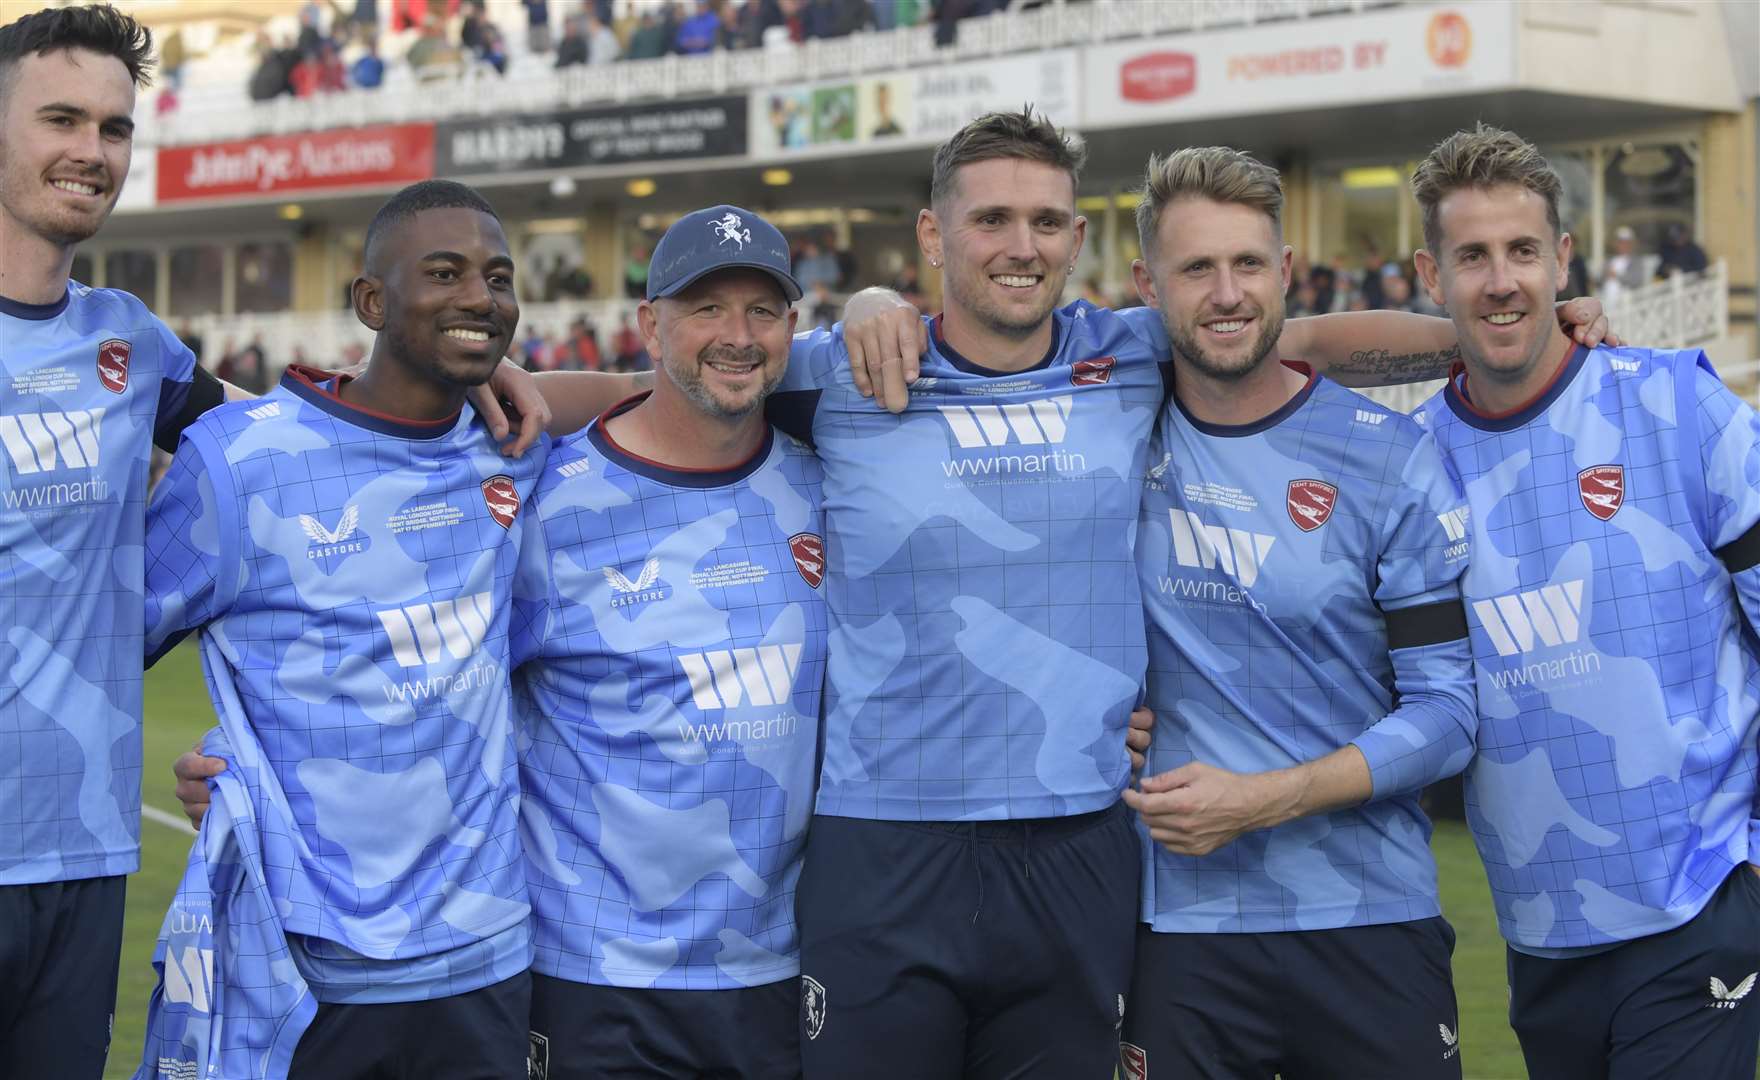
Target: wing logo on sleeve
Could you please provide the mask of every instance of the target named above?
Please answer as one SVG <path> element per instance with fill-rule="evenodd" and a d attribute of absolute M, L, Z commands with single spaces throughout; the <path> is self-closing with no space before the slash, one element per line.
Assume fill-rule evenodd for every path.
<path fill-rule="evenodd" d="M 797 569 L 805 581 L 814 589 L 818 589 L 823 581 L 825 565 L 824 542 L 820 536 L 803 532 L 789 538 L 789 548 Z"/>
<path fill-rule="evenodd" d="M 1623 465 L 1600 465 L 1581 470 L 1578 474 L 1579 493 L 1584 508 L 1593 516 L 1602 521 L 1607 521 L 1617 512 L 1623 503 L 1626 486 Z"/>
<path fill-rule="evenodd" d="M 121 339 L 109 339 L 100 344 L 96 359 L 97 373 L 102 384 L 109 391 L 120 394 L 127 388 L 131 347 L 128 341 Z"/>
<path fill-rule="evenodd" d="M 1101 385 L 1109 382 L 1116 363 L 1115 357 L 1107 356 L 1076 361 L 1071 367 L 1071 383 L 1075 386 L 1086 386 Z"/>
<path fill-rule="evenodd" d="M 1312 532 L 1325 524 L 1333 513 L 1338 495 L 1338 488 L 1331 484 L 1313 479 L 1290 480 L 1287 489 L 1286 506 L 1290 518 L 1295 525 L 1304 532 Z"/>
<path fill-rule="evenodd" d="M 511 477 L 504 474 L 500 474 L 483 481 L 480 486 L 489 511 L 494 520 L 505 529 L 510 528 L 517 514 L 521 504 L 521 499 Z"/>

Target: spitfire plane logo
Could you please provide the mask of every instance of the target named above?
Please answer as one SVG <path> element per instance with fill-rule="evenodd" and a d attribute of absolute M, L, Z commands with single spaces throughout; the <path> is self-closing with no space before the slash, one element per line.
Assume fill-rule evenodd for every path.
<path fill-rule="evenodd" d="M 736 214 L 730 212 L 709 224 L 717 238 L 719 246 L 725 246 L 730 242 L 736 244 L 738 251 L 753 240 L 750 230 L 744 227 L 742 219 Z"/>
<path fill-rule="evenodd" d="M 489 511 L 494 520 L 505 529 L 510 528 L 520 507 L 520 496 L 511 477 L 503 474 L 492 477 L 482 482 L 481 489 Z"/>
<path fill-rule="evenodd" d="M 1311 532 L 1325 524 L 1330 517 L 1336 504 L 1338 489 L 1333 485 L 1315 479 L 1302 479 L 1289 482 L 1287 492 L 1287 509 L 1292 522 L 1304 532 Z"/>
<path fill-rule="evenodd" d="M 816 589 L 820 587 L 824 574 L 824 541 L 820 536 L 808 533 L 800 533 L 789 538 L 789 547 L 798 570 L 805 581 L 812 587 Z"/>
<path fill-rule="evenodd" d="M 1621 465 L 1601 465 L 1582 470 L 1578 473 L 1579 494 L 1585 509 L 1600 521 L 1608 521 L 1621 507 L 1625 491 L 1624 471 Z"/>
<path fill-rule="evenodd" d="M 1071 375 L 1071 383 L 1076 386 L 1099 385 L 1109 382 L 1115 365 L 1115 358 L 1109 356 L 1076 361 L 1072 366 Z"/>
<path fill-rule="evenodd" d="M 99 347 L 96 362 L 97 373 L 102 384 L 109 391 L 120 394 L 126 390 L 131 347 L 128 341 L 120 339 L 111 339 L 103 342 Z"/>

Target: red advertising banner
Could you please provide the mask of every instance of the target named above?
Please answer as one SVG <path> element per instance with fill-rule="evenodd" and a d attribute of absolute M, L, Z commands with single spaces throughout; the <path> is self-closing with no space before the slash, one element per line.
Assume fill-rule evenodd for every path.
<path fill-rule="evenodd" d="M 423 123 L 304 133 L 215 144 L 160 147 L 158 154 L 157 194 L 159 203 L 204 199 L 233 198 L 322 189 L 405 184 L 433 177 L 435 140 L 433 123 Z"/>

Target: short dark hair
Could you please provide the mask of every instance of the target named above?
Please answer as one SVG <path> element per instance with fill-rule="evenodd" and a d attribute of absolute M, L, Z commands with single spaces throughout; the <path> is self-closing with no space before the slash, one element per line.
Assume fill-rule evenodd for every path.
<path fill-rule="evenodd" d="M 478 211 L 500 221 L 499 216 L 488 202 L 475 189 L 453 181 L 434 179 L 411 184 L 391 196 L 374 215 L 367 229 L 364 258 L 368 267 L 375 266 L 375 245 L 389 231 L 423 211 L 442 209 L 468 209 Z"/>
<path fill-rule="evenodd" d="M 1029 105 L 1018 112 L 995 112 L 982 115 L 967 124 L 937 148 L 933 160 L 930 197 L 932 206 L 940 206 L 956 192 L 956 171 L 967 164 L 996 159 L 1016 159 L 1040 162 L 1062 169 L 1070 175 L 1073 188 L 1079 185 L 1080 174 L 1086 159 L 1086 150 Z"/>
<path fill-rule="evenodd" d="M 1562 181 L 1535 146 L 1511 132 L 1481 122 L 1471 131 L 1457 131 L 1438 144 L 1416 169 L 1410 183 L 1420 208 L 1426 245 L 1433 254 L 1441 254 L 1442 232 L 1439 217 L 1440 202 L 1451 192 L 1464 188 L 1486 189 L 1501 185 L 1522 186 L 1542 199 L 1555 241 L 1562 230 L 1558 206 L 1562 192 Z"/>
<path fill-rule="evenodd" d="M 29 55 L 42 55 L 63 49 L 83 49 L 114 58 L 123 63 L 137 88 L 150 85 L 154 63 L 151 31 L 134 18 L 118 11 L 107 3 L 84 6 L 51 8 L 32 13 L 0 28 L 0 93 L 6 92 L 17 62 Z"/>

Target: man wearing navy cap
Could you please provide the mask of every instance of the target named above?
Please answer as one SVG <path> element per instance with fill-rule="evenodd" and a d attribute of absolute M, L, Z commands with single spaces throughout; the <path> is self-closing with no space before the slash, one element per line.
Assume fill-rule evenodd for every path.
<path fill-rule="evenodd" d="M 655 250 L 637 325 L 657 370 L 652 390 L 627 399 L 554 448 L 534 499 L 540 527 L 523 552 L 515 593 L 513 656 L 522 773 L 522 832 L 534 918 L 535 957 L 529 1076 L 545 1079 L 703 1076 L 772 1080 L 798 1076 L 799 965 L 793 905 L 816 778 L 819 706 L 828 628 L 820 589 L 825 565 L 819 463 L 808 448 L 769 427 L 762 404 L 783 377 L 800 293 L 782 234 L 746 209 L 718 206 L 686 215 L 669 229 Z"/>

